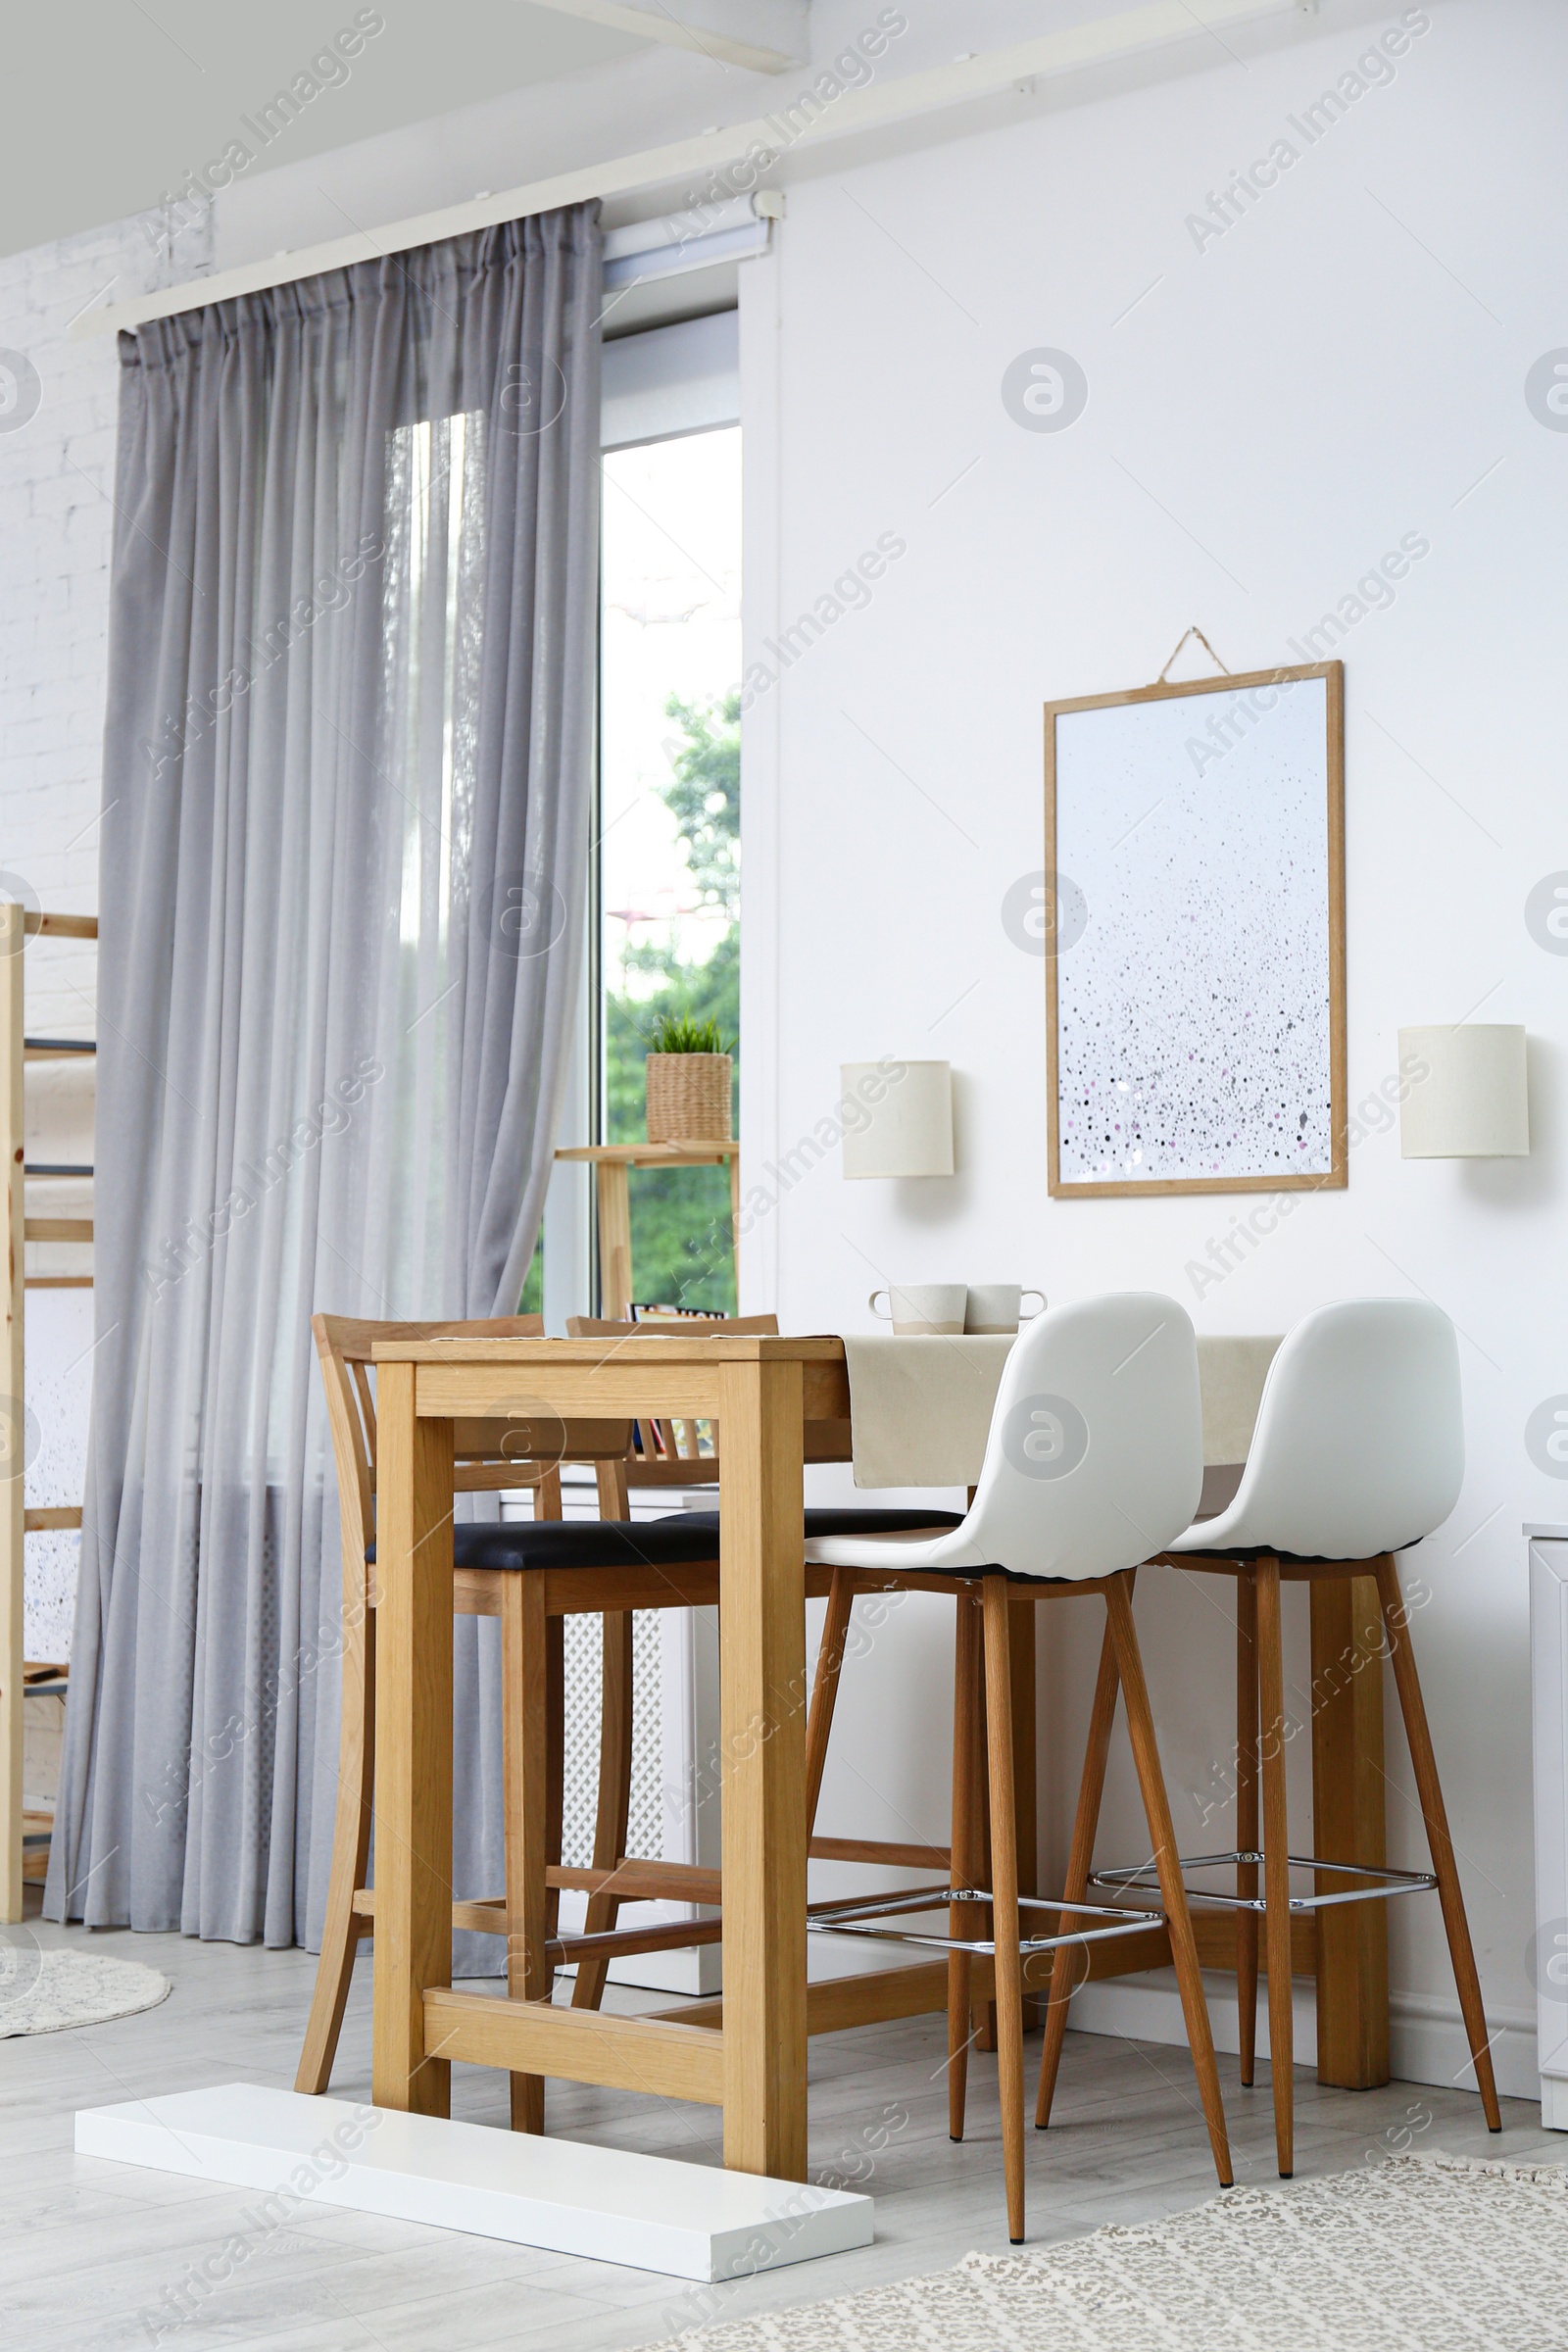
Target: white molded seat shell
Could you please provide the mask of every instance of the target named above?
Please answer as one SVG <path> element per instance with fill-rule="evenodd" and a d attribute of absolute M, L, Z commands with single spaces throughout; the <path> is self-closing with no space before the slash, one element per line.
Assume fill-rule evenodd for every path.
<path fill-rule="evenodd" d="M 1288 1333 L 1270 1366 L 1241 1485 L 1224 1513 L 1191 1527 L 1168 1549 L 1184 1552 L 1262 1551 L 1304 1558 L 1360 1561 L 1412 1544 L 1444 1523 L 1459 1496 L 1465 1463 L 1457 1342 L 1449 1318 L 1428 1301 L 1373 1298 L 1333 1303 L 1310 1312 Z"/>
<path fill-rule="evenodd" d="M 874 1569 L 972 1571 L 997 1566 L 1019 1576 L 1081 1581 L 1116 1574 L 1167 1546 L 1191 1521 L 1202 1488 L 1201 1413 L 1194 1327 L 1180 1303 L 1157 1293 L 1112 1294 L 1045 1311 L 1026 1327 L 1007 1355 L 974 1502 L 959 1526 L 937 1537 L 830 1537 L 808 1542 L 805 1556 L 814 1564 Z"/>

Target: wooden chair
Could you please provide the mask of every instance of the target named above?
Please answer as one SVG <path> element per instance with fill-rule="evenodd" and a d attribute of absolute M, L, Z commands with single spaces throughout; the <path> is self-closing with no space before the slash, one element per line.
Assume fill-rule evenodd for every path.
<path fill-rule="evenodd" d="M 601 1738 L 601 1790 L 630 1788 L 630 1613 L 633 1609 L 712 1604 L 718 1593 L 716 1538 L 700 1524 L 565 1522 L 562 1518 L 560 1460 L 619 1460 L 631 1444 L 628 1422 L 573 1422 L 553 1433 L 549 1458 L 537 1458 L 538 1431 L 499 1422 L 458 1423 L 455 1487 L 460 1493 L 534 1488 L 537 1517 L 530 1523 L 455 1527 L 455 1608 L 501 1619 L 506 1891 L 500 1896 L 453 1903 L 453 1927 L 508 1937 L 508 1990 L 516 1998 L 549 1998 L 557 1964 L 715 1940 L 719 1923 L 706 1920 L 564 1940 L 557 1935 L 559 1894 L 565 1887 L 597 1896 L 613 1869 L 561 1867 L 564 1615 L 603 1612 L 628 1639 L 607 1641 L 607 1657 L 626 1664 L 625 1690 L 608 1690 Z M 360 1938 L 374 1931 L 374 1891 L 367 1886 L 371 1846 L 375 1720 L 375 1409 L 370 1368 L 375 1342 L 465 1335 L 540 1338 L 539 1316 L 465 1323 L 378 1323 L 318 1314 L 313 1322 L 334 1446 L 341 1523 L 343 1608 L 340 1769 L 325 1928 L 295 2088 L 315 2095 L 327 2089 Z M 672 1863 L 622 1863 L 615 1881 L 621 1898 L 716 1902 L 718 1875 Z M 543 2079 L 513 2076 L 513 2128 L 542 2130 Z"/>
<path fill-rule="evenodd" d="M 1234 1498 L 1166 1546 L 1158 1564 L 1236 1577 L 1238 1849 L 1187 1859 L 1183 1870 L 1235 1869 L 1235 1896 L 1195 1886 L 1194 1896 L 1236 1911 L 1242 2083 L 1253 2082 L 1260 1912 L 1265 1930 L 1272 2081 L 1278 2171 L 1290 2179 L 1294 2164 L 1292 1921 L 1317 1916 L 1320 1936 L 1354 1917 L 1345 1906 L 1419 1891 L 1438 1891 L 1466 2033 L 1488 2129 L 1502 2130 L 1481 1991 L 1395 1555 L 1441 1526 L 1458 1500 L 1465 1461 L 1457 1344 L 1449 1319 L 1426 1300 L 1362 1299 L 1329 1304 L 1304 1317 L 1286 1337 L 1269 1368 L 1250 1448 Z M 1338 1582 L 1378 1626 L 1394 1672 L 1431 1853 L 1430 1874 L 1385 1868 L 1381 1815 L 1353 1857 L 1291 1856 L 1287 1822 L 1285 1691 L 1280 1598 L 1282 1581 Z M 1135 1887 L 1147 1884 L 1147 1869 L 1090 1871 L 1103 1771 L 1102 1721 L 1098 1700 L 1099 1776 L 1086 1775 L 1067 1886 Z M 1054 1984 L 1036 2121 L 1047 2123 L 1065 2021 L 1065 1980 Z M 1387 1993 L 1386 1931 L 1379 1920 L 1365 1966 Z M 1291 1868 L 1314 1872 L 1314 1894 L 1292 1894 Z M 1102 1662 L 1102 1690 L 1115 1707 L 1115 1662 Z M 1347 1680 L 1358 1662 L 1329 1669 Z M 1376 1650 L 1366 1671 L 1381 1674 Z"/>
<path fill-rule="evenodd" d="M 808 1742 L 819 1785 L 852 1603 L 858 1591 L 946 1592 L 956 1603 L 952 1858 L 946 1886 L 810 1909 L 812 1930 L 932 1944 L 949 1949 L 950 2134 L 963 2135 L 973 1955 L 993 1955 L 1008 2231 L 1014 2243 L 1024 2236 L 1023 2003 L 1029 1961 L 1106 1938 L 1158 1929 L 1159 1915 L 1087 1903 L 1083 1886 L 1049 1900 L 1019 1896 L 1013 1751 L 1010 1595 L 1027 1590 L 1039 1600 L 1093 1593 L 1103 1597 L 1163 1908 L 1213 2160 L 1222 2186 L 1233 2178 L 1209 2019 L 1130 1604 L 1133 1569 L 1196 1509 L 1201 1486 L 1201 1432 L 1196 1346 L 1190 1320 L 1172 1299 L 1132 1293 L 1044 1312 L 1021 1333 L 1003 1375 L 979 1485 L 963 1522 L 943 1536 L 836 1537 L 808 1542 L 807 1561 L 834 1570 Z M 947 1935 L 886 1924 L 947 1907 Z M 1021 1910 L 1056 1915 L 1054 1934 L 1022 1936 Z M 1104 1773 L 1104 1749 L 1092 1735 L 1084 1781 Z M 987 1791 L 991 1855 L 985 1864 Z"/>
<path fill-rule="evenodd" d="M 659 1419 L 634 1422 L 630 1444 L 621 1458 L 597 1464 L 601 1517 L 620 1519 L 628 1516 L 630 1491 L 716 1485 L 720 1474 L 715 1435 L 705 1421 Z M 567 1335 L 572 1338 L 635 1339 L 639 1334 L 669 1337 L 778 1336 L 777 1316 L 765 1314 L 746 1317 L 669 1316 L 633 1321 L 578 1316 L 567 1318 Z"/>
<path fill-rule="evenodd" d="M 634 1626 L 631 1612 L 607 1612 L 602 1619 L 601 1757 L 593 1853 L 594 1868 L 612 1874 L 625 1857 L 630 1813 Z M 630 1490 L 716 1484 L 720 1472 L 712 1431 L 696 1421 L 658 1420 L 633 1422 L 624 1451 L 595 1463 L 601 1519 L 630 1520 Z M 566 1319 L 569 1338 L 635 1339 L 639 1333 L 686 1337 L 778 1335 L 777 1317 L 769 1314 L 753 1317 L 664 1317 L 636 1322 L 579 1316 Z M 573 2006 L 599 2008 L 608 1975 L 608 1959 L 578 1961 Z M 607 1933 L 616 1926 L 620 1900 L 609 1894 L 589 1897 L 583 1933 Z"/>
<path fill-rule="evenodd" d="M 631 1492 L 716 1485 L 720 1476 L 718 1434 L 707 1422 L 676 1420 L 638 1421 L 623 1456 L 596 1464 L 602 1517 L 625 1520 Z M 602 1725 L 615 1715 L 614 1739 L 608 1749 L 603 1740 L 593 1858 L 596 1869 L 614 1874 L 623 1861 L 629 1817 L 632 1687 L 631 1616 L 607 1613 L 603 1619 Z M 584 1317 L 567 1318 L 568 1336 L 634 1343 L 639 1334 L 663 1337 L 777 1336 L 777 1316 L 766 1314 L 749 1317 L 667 1317 L 632 1322 Z M 957 1524 L 956 1514 L 933 1509 L 807 1509 L 804 1532 L 808 1537 L 851 1531 L 930 1529 Z M 845 1852 L 845 1841 L 815 1841 L 810 1850 L 818 1858 L 862 1860 L 890 1860 L 906 1851 L 877 1842 L 854 1841 L 854 1852 Z M 597 2008 L 602 1998 L 609 1960 L 579 1962 L 572 2003 Z M 614 1929 L 624 1892 L 606 1891 L 589 1899 L 583 1933 L 603 1934 Z M 807 1432 L 808 1458 L 838 1458 L 845 1435 L 835 1424 L 813 1425 Z M 814 1821 L 824 1752 L 808 1717 L 808 1833 Z M 716 1549 L 719 1514 L 686 1512 L 675 1517 L 685 1529 L 708 1531 Z M 625 1758 L 625 1770 L 611 1771 L 606 1757 Z"/>

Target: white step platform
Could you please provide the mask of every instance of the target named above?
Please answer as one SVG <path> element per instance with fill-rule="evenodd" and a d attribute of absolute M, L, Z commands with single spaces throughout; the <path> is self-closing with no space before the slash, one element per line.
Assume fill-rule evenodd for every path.
<path fill-rule="evenodd" d="M 279 2195 L 290 2213 L 301 2200 L 385 2216 L 686 2278 L 714 2282 L 871 2244 L 873 2204 L 870 2197 L 547 2136 L 535 2136 L 243 2083 L 76 2112 L 75 2152 Z"/>

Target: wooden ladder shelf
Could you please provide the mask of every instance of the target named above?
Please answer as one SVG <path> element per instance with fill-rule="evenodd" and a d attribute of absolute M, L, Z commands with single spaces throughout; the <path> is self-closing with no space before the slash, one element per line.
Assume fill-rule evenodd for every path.
<path fill-rule="evenodd" d="M 52 1818 L 24 1812 L 24 1704 L 27 1695 L 64 1696 L 68 1676 L 64 1666 L 24 1659 L 24 1569 L 25 1534 L 81 1528 L 80 1505 L 24 1506 L 24 1295 L 27 1288 L 91 1287 L 91 1274 L 27 1276 L 24 1250 L 27 1242 L 92 1243 L 91 1218 L 26 1215 L 24 1195 L 28 1175 L 78 1177 L 92 1171 L 47 1165 L 29 1170 L 25 1162 L 24 1069 L 31 1063 L 68 1061 L 96 1054 L 93 1041 L 30 1038 L 24 1035 L 24 948 L 28 936 L 98 940 L 98 917 L 33 912 L 18 903 L 0 904 L 0 1054 L 4 1069 L 0 1113 L 6 1170 L 10 1279 L 6 1289 L 3 1361 L 0 1365 L 0 1923 L 16 1923 L 23 1915 L 24 1874 L 29 1863 L 47 1854 Z"/>

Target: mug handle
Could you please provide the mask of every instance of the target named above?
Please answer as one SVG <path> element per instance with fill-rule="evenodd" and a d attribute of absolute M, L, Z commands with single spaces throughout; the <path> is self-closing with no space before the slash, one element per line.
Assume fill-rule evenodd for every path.
<path fill-rule="evenodd" d="M 1040 1312 L 1044 1311 L 1048 1303 L 1047 1298 L 1043 1291 L 1035 1288 L 1022 1291 L 1020 1295 L 1020 1321 L 1033 1320 Z M 1035 1297 L 1041 1302 L 1031 1315 L 1024 1315 L 1022 1311 L 1022 1301 L 1030 1297 Z"/>
<path fill-rule="evenodd" d="M 891 1321 L 891 1294 L 885 1287 L 869 1293 L 867 1303 L 872 1314 L 881 1320 Z M 882 1298 L 889 1298 L 889 1310 L 884 1315 L 877 1305 L 877 1300 Z"/>

